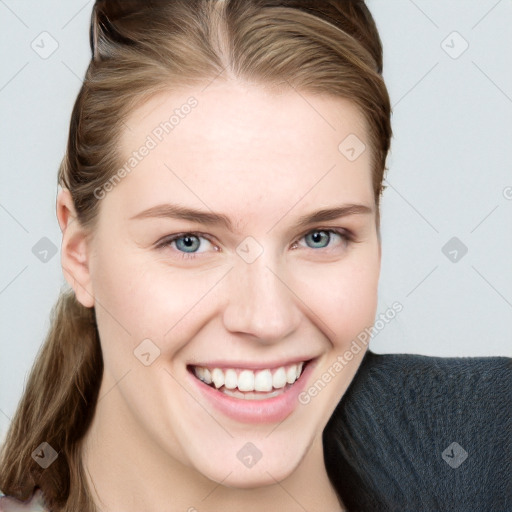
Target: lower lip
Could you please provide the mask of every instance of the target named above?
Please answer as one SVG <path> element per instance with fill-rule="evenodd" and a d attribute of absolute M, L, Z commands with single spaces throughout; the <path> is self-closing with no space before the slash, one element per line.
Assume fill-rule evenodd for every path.
<path fill-rule="evenodd" d="M 315 367 L 316 360 L 311 360 L 306 366 L 298 380 L 284 392 L 277 396 L 267 399 L 255 400 L 241 399 L 229 396 L 204 383 L 197 378 L 189 371 L 189 377 L 202 394 L 214 408 L 223 414 L 239 422 L 245 423 L 258 424 L 281 422 L 292 413 L 299 404 L 298 396 L 305 387 L 309 377 Z"/>

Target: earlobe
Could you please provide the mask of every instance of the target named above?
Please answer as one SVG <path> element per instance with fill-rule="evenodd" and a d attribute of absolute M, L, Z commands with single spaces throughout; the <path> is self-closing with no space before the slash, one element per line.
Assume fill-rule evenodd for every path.
<path fill-rule="evenodd" d="M 58 222 L 62 233 L 61 262 L 64 276 L 69 285 L 73 288 L 78 301 L 85 307 L 89 308 L 94 306 L 94 298 L 90 273 L 89 268 L 89 244 L 86 230 L 80 223 L 77 218 L 73 200 L 71 194 L 68 189 L 61 189 L 58 194 L 56 205 Z"/>

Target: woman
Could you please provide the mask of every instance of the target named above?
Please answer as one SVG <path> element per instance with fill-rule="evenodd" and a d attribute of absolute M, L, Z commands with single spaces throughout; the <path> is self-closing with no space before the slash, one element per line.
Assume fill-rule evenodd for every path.
<path fill-rule="evenodd" d="M 340 511 L 348 509 L 331 470 L 325 468 L 323 432 L 368 352 L 360 337 L 375 321 L 380 263 L 379 202 L 391 134 L 389 98 L 382 77 L 382 48 L 375 24 L 363 1 L 106 1 L 95 2 L 91 30 L 93 57 L 73 112 L 67 152 L 60 169 L 57 214 L 62 233 L 62 268 L 71 289 L 59 298 L 48 338 L 34 368 L 2 452 L 0 487 L 6 494 L 3 509 L 21 506 L 16 499 L 53 511 L 272 510 Z"/>

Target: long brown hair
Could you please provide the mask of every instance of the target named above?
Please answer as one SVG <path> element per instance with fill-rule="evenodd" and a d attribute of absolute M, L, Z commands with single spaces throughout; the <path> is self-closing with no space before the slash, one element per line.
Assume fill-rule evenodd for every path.
<path fill-rule="evenodd" d="M 372 177 L 377 213 L 391 136 L 389 97 L 382 76 L 382 45 L 372 16 L 362 0 L 98 0 L 92 13 L 91 32 L 92 58 L 72 113 L 67 150 L 59 170 L 58 183 L 71 192 L 79 221 L 88 229 L 93 229 L 98 210 L 98 192 L 116 172 L 122 160 L 117 143 L 127 115 L 136 107 L 159 92 L 226 79 L 242 79 L 273 89 L 293 88 L 300 91 L 349 99 L 359 108 L 366 122 L 369 148 L 372 156 Z M 62 293 L 53 311 L 51 328 L 34 364 L 1 452 L 0 469 L 0 490 L 24 501 L 38 488 L 42 490 L 47 506 L 54 512 L 94 512 L 95 508 L 86 481 L 80 455 L 81 442 L 92 420 L 102 377 L 103 365 L 94 309 L 82 306 L 70 290 Z M 45 441 L 59 454 L 54 463 L 44 470 L 32 457 L 33 451 Z"/>

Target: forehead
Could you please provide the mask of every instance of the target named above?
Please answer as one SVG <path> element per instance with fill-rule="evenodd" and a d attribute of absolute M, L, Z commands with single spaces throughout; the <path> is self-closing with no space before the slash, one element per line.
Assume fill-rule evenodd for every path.
<path fill-rule="evenodd" d="M 290 89 L 275 93 L 252 84 L 225 82 L 215 82 L 207 87 L 160 93 L 130 114 L 120 140 L 121 159 L 125 163 L 145 146 L 150 148 L 146 156 L 138 161 L 130 174 L 118 188 L 131 188 L 137 192 L 139 202 L 146 202 L 148 207 L 159 201 L 182 199 L 186 204 L 210 201 L 216 210 L 227 211 L 242 204 L 261 209 L 267 203 L 271 208 L 278 201 L 291 205 L 299 200 L 303 203 L 364 201 L 373 203 L 369 147 L 354 160 L 347 158 L 345 141 L 357 141 L 359 152 L 367 140 L 364 118 L 355 105 L 348 100 L 327 96 L 307 94 Z"/>

